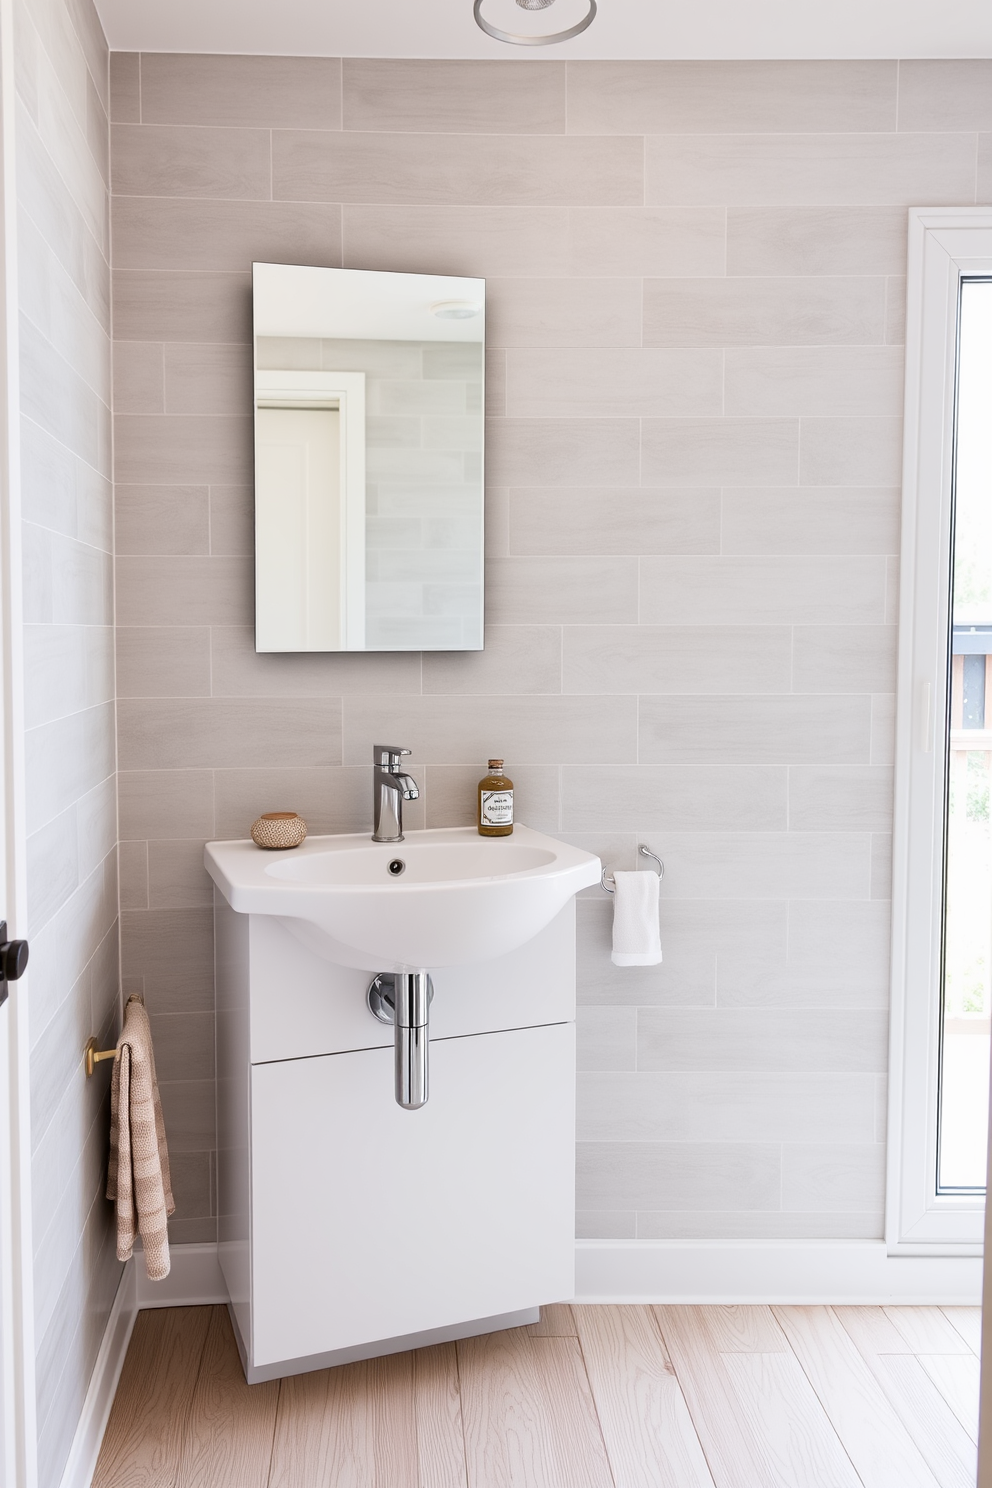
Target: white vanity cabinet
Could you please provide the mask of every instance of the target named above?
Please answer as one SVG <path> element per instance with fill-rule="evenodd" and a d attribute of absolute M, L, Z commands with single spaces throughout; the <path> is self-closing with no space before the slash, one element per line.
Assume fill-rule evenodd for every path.
<path fill-rule="evenodd" d="M 375 1020 L 365 1001 L 371 973 L 335 965 L 312 951 L 285 921 L 273 915 L 235 913 L 216 892 L 220 1254 L 248 1379 L 257 1381 L 535 1320 L 539 1305 L 571 1297 L 574 1285 L 574 904 L 570 901 L 535 939 L 500 959 L 432 971 L 435 996 L 430 1016 L 430 1095 L 424 1108 L 405 1111 L 394 1101 L 392 1029 Z"/>

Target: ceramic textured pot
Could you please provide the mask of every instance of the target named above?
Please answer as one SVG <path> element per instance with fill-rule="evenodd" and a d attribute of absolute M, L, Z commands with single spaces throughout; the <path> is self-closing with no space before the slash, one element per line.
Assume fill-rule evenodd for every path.
<path fill-rule="evenodd" d="M 260 848 L 274 850 L 295 848 L 303 842 L 307 835 L 307 824 L 296 812 L 275 812 L 263 814 L 251 826 L 251 837 Z"/>

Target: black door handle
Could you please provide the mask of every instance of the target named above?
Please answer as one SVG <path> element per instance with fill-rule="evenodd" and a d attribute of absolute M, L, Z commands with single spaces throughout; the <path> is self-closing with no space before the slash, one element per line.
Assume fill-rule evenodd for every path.
<path fill-rule="evenodd" d="M 8 983 L 19 979 L 23 974 L 29 960 L 29 943 L 25 940 L 7 940 L 7 924 L 4 919 L 0 924 L 0 1006 L 8 998 Z"/>

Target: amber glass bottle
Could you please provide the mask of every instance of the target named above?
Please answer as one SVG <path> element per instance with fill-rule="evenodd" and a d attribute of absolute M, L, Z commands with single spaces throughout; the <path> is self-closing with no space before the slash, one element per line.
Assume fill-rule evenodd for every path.
<path fill-rule="evenodd" d="M 480 781 L 478 788 L 478 830 L 481 835 L 494 837 L 509 835 L 513 832 L 513 782 L 504 775 L 503 759 L 489 759 L 489 774 Z"/>

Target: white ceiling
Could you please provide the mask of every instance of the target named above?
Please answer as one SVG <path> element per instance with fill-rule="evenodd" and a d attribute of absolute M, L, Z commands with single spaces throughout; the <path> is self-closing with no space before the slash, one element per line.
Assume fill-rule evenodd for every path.
<path fill-rule="evenodd" d="M 165 0 L 95 0 L 112 50 L 421 58 L 478 58 L 675 59 L 992 57 L 992 3 L 988 0 L 599 0 L 599 16 L 583 37 L 551 47 L 511 47 L 488 38 L 474 25 L 471 0 Z M 584 9 L 582 0 L 557 0 L 544 15 L 548 30 L 560 29 Z M 486 12 L 495 20 L 525 16 L 510 0 L 485 0 Z"/>

